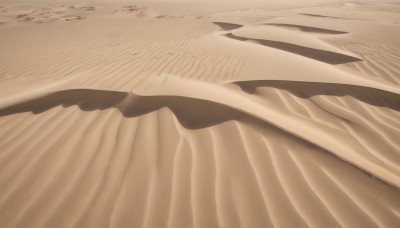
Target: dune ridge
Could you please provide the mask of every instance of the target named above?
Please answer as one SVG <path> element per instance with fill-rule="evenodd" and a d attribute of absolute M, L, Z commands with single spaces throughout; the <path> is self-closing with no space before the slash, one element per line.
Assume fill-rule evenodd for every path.
<path fill-rule="evenodd" d="M 236 29 L 244 26 L 242 25 L 230 23 L 220 22 L 212 22 L 222 28 L 224 30 L 231 30 Z"/>
<path fill-rule="evenodd" d="M 148 228 L 227 227 L 398 227 L 400 219 L 400 92 L 398 77 L 400 44 L 396 39 L 400 8 L 392 5 L 358 4 L 339 4 L 282 10 L 241 9 L 219 12 L 191 13 L 182 9 L 180 14 L 164 12 L 162 7 L 121 2 L 105 3 L 90 2 L 90 5 L 71 4 L 43 7 L 36 5 L 6 5 L 0 9 L 0 54 L 0 227 L 20 228 L 73 227 L 139 227 Z M 24 22 L 14 16 L 24 13 L 36 18 Z M 36 23 L 42 12 L 52 15 L 41 23 Z M 65 20 L 72 15 L 86 17 L 79 20 Z"/>
<path fill-rule="evenodd" d="M 400 185 L 400 180 L 395 173 L 399 172 L 398 168 L 394 165 L 393 169 L 387 169 L 376 164 L 369 159 L 363 158 L 362 153 L 356 151 L 361 149 L 357 149 L 353 152 L 347 152 L 348 148 L 358 148 L 351 140 L 347 146 L 345 142 L 348 136 L 345 132 L 339 131 L 335 134 L 337 138 L 332 138 L 324 132 L 333 133 L 336 129 L 330 128 L 326 129 L 311 122 L 304 120 L 300 121 L 295 118 L 287 116 L 283 113 L 277 113 L 273 110 L 267 109 L 244 95 L 233 92 L 222 87 L 207 83 L 201 83 L 190 80 L 175 79 L 170 77 L 167 81 L 150 91 L 145 90 L 137 94 L 152 97 L 157 97 L 156 101 L 147 100 L 143 101 L 135 95 L 127 93 L 90 90 L 81 90 L 63 91 L 47 95 L 33 101 L 24 102 L 13 105 L 7 109 L 3 108 L 2 114 L 6 114 L 29 111 L 35 113 L 50 109 L 61 104 L 64 108 L 73 105 L 78 105 L 80 109 L 85 111 L 97 109 L 101 110 L 110 107 L 117 107 L 125 117 L 131 117 L 133 113 L 142 114 L 159 109 L 165 106 L 169 107 L 176 115 L 187 112 L 195 107 L 188 104 L 190 104 L 190 99 L 197 99 L 211 102 L 248 115 L 269 123 L 297 137 L 299 137 L 324 149 L 348 161 L 370 173 L 397 187 Z M 383 97 L 392 97 L 393 95 L 388 95 L 383 92 Z M 170 96 L 175 99 L 172 103 L 168 100 Z M 187 107 L 184 105 L 175 106 L 175 103 L 184 103 Z M 400 109 L 398 105 L 395 105 L 390 108 Z M 313 135 L 319 135 L 318 139 L 314 139 Z M 203 114 L 206 123 L 207 121 L 206 115 Z M 231 102 L 227 97 L 234 98 Z M 248 88 L 249 82 L 245 82 L 246 86 Z M 205 93 L 209 94 L 208 96 L 200 95 Z M 184 101 L 178 101 L 180 96 Z M 187 116 L 193 116 L 197 113 L 193 113 Z M 350 88 L 348 86 L 348 91 L 355 90 Z M 119 107 L 120 102 L 125 105 Z M 125 103 L 126 100 L 134 103 Z M 338 147 L 344 143 L 343 148 Z M 143 110 L 141 106 L 147 107 Z M 196 110 L 201 110 L 201 108 L 196 108 Z M 211 111 L 218 113 L 221 111 Z M 185 101 L 188 97 L 189 101 Z M 211 108 L 211 104 L 207 109 Z M 232 117 L 227 117 L 228 120 Z"/>
<path fill-rule="evenodd" d="M 345 55 L 338 53 L 322 50 L 311 48 L 301 46 L 293 44 L 282 42 L 270 40 L 256 39 L 247 38 L 234 35 L 230 33 L 226 35 L 226 37 L 242 41 L 255 41 L 260 44 L 266 46 L 293 53 L 330 64 L 341 64 L 358 61 L 362 61 L 361 59 L 354 57 Z"/>
<path fill-rule="evenodd" d="M 288 134 L 280 128 L 276 128 L 271 125 L 266 124 L 265 122 L 259 122 L 257 119 L 250 118 L 246 115 L 244 117 L 243 114 L 240 113 L 234 114 L 235 110 L 222 108 L 221 105 L 216 106 L 211 104 L 209 101 L 193 100 L 193 99 L 189 100 L 182 99 L 177 97 L 172 97 L 170 99 L 164 96 L 154 97 L 155 100 L 152 101 L 144 98 L 146 100 L 140 101 L 140 98 L 135 105 L 131 105 L 124 103 L 125 98 L 127 101 L 136 100 L 134 98 L 131 98 L 125 94 L 122 94 L 120 92 L 112 92 L 117 94 L 115 96 L 110 96 L 109 92 L 104 91 L 100 93 L 107 93 L 106 97 L 110 99 L 110 103 L 108 103 L 108 109 L 103 106 L 107 104 L 107 102 L 105 103 L 104 99 L 101 99 L 101 95 L 96 91 L 83 91 L 84 90 L 72 91 L 73 92 L 67 91 L 67 93 L 73 93 L 66 96 L 66 94 L 62 94 L 59 96 L 61 98 L 71 98 L 72 101 L 75 101 L 75 104 L 79 106 L 72 105 L 74 102 L 71 103 L 71 101 L 60 102 L 60 101 L 56 102 L 52 105 L 52 107 L 47 107 L 45 110 L 42 109 L 39 112 L 34 112 L 34 115 L 42 116 L 42 121 L 50 118 L 49 118 L 42 115 L 46 115 L 48 113 L 49 114 L 54 113 L 57 109 L 60 114 L 65 112 L 60 112 L 60 106 L 62 109 L 70 110 L 71 113 L 83 113 L 79 115 L 69 115 L 70 117 L 66 120 L 65 117 L 68 117 L 64 115 L 64 120 L 61 122 L 57 120 L 58 123 L 74 122 L 71 118 L 79 118 L 79 116 L 85 116 L 90 114 L 92 116 L 92 119 L 95 117 L 93 115 L 96 113 L 99 117 L 104 116 L 101 118 L 104 119 L 102 122 L 100 119 L 95 122 L 98 124 L 92 125 L 93 126 L 98 126 L 99 123 L 108 123 L 109 121 L 106 121 L 106 116 L 109 116 L 108 118 L 111 118 L 111 116 L 121 116 L 123 121 L 120 123 L 120 126 L 127 126 L 124 129 L 129 129 L 127 124 L 139 121 L 139 120 L 134 120 L 140 118 L 140 122 L 142 127 L 140 129 L 148 129 L 144 126 L 151 126 L 151 123 L 154 122 L 149 120 L 153 120 L 155 116 L 158 116 L 158 121 L 162 121 L 163 125 L 170 123 L 171 120 L 168 120 L 168 118 L 176 119 L 173 122 L 179 126 L 182 126 L 179 128 L 178 133 L 176 134 L 184 134 L 186 139 L 186 143 L 183 143 L 184 146 L 179 147 L 187 147 L 187 143 L 192 144 L 195 144 L 191 146 L 192 149 L 195 148 L 195 151 L 199 151 L 201 148 L 200 145 L 208 145 L 203 141 L 203 143 L 199 144 L 200 142 L 196 142 L 198 136 L 196 136 L 198 134 L 202 135 L 200 132 L 208 132 L 210 127 L 215 130 L 211 131 L 215 133 L 211 133 L 211 135 L 214 135 L 213 137 L 218 137 L 216 139 L 212 139 L 215 144 L 216 142 L 222 142 L 217 139 L 220 138 L 221 139 L 225 138 L 225 140 L 231 140 L 232 136 L 224 136 L 224 137 L 221 136 L 225 135 L 225 133 L 222 133 L 228 131 L 226 129 L 233 129 L 229 130 L 231 132 L 230 135 L 234 135 L 233 133 L 235 128 L 234 126 L 236 125 L 236 128 L 238 128 L 240 137 L 245 137 L 242 140 L 249 140 L 249 137 L 252 138 L 251 143 L 246 143 L 247 145 L 245 150 L 248 154 L 250 151 L 259 151 L 258 148 L 257 143 L 254 142 L 255 138 L 252 136 L 254 134 L 261 134 L 264 135 L 265 133 L 260 133 L 266 130 L 265 129 L 271 129 L 269 130 L 271 133 L 267 134 L 268 136 L 265 136 L 262 139 L 265 143 L 268 142 L 268 151 L 271 152 L 277 149 L 272 149 L 270 148 L 272 146 L 272 148 L 276 147 L 276 143 L 272 143 L 269 140 L 271 138 L 271 134 L 276 134 L 276 132 L 282 132 L 280 134 L 283 134 L 285 139 L 288 139 Z M 7 134 L 7 138 L 4 138 L 5 145 L 2 145 L 3 151 L 15 150 L 14 151 L 20 147 L 15 147 L 17 144 L 15 144 L 15 138 L 18 135 L 19 138 L 21 136 L 20 133 L 17 132 L 21 130 L 16 129 L 13 126 L 11 129 L 10 126 L 7 126 L 8 129 L 13 130 Z M 349 220 L 349 218 L 342 217 L 343 215 L 339 215 L 339 218 L 336 211 L 334 214 L 336 214 L 334 217 L 336 220 L 332 220 L 333 224 L 339 222 L 340 224 L 352 224 L 352 222 L 355 222 L 354 224 L 359 224 L 360 221 Z M 314 150 L 319 151 L 317 154 L 320 154 L 321 148 L 317 146 L 316 148 L 314 144 L 309 144 L 308 141 L 303 141 L 298 139 L 299 138 L 291 134 L 290 138 L 293 138 L 294 142 L 300 143 L 299 145 L 308 145 L 308 147 L 314 148 Z M 13 159 L 13 163 L 11 163 L 4 169 L 8 171 L 14 170 L 21 161 L 25 157 L 20 155 Z M 34 106 L 30 107 L 28 106 L 27 108 L 25 103 L 25 110 L 21 110 L 20 107 L 14 107 L 13 112 L 21 112 L 23 114 L 27 112 L 29 113 L 31 111 L 37 106 L 36 104 L 28 103 Z M 124 141 L 119 141 L 120 139 L 118 138 L 126 136 L 126 134 L 119 133 L 117 139 L 119 143 L 115 145 L 120 145 L 117 147 L 124 147 L 123 144 L 128 143 L 128 142 L 123 142 L 127 140 L 132 140 L 130 137 L 128 138 L 125 137 Z M 335 159 L 334 157 L 328 159 L 335 163 L 336 165 L 333 165 L 331 169 L 333 168 L 335 173 L 337 172 L 337 164 L 340 160 Z M 273 213 L 271 219 L 274 219 L 275 222 L 274 224 L 284 225 L 284 220 L 274 217 Z M 273 189 L 268 188 L 262 188 L 261 192 L 262 194 L 267 194 L 264 197 L 270 197 L 268 192 Z M 9 152 L 4 154 L 3 152 L 1 161 L 10 161 L 10 159 L 4 159 L 13 154 Z M 389 219 L 384 222 L 380 219 L 377 220 L 377 224 L 389 224 L 387 222 L 391 221 L 395 222 L 396 220 Z M 181 224 L 183 222 L 181 219 L 177 220 L 177 217 L 168 219 L 174 222 L 171 222 L 171 224 L 176 224 L 177 221 Z M 225 144 L 217 144 L 220 145 L 217 148 L 225 148 L 227 151 L 234 151 L 234 149 L 229 147 L 227 149 L 226 146 L 221 147 L 221 145 L 225 145 Z M 117 110 L 117 108 L 122 108 L 125 114 L 117 114 L 114 110 Z M 287 183 L 284 176 L 279 176 L 279 180 L 282 181 L 284 180 L 286 184 L 283 184 L 283 186 L 287 186 Z M 90 219 L 84 219 L 82 224 L 90 225 L 91 223 L 87 223 L 91 221 Z M 283 155 L 273 159 L 275 162 L 272 163 L 275 167 L 277 163 L 276 162 L 275 159 L 281 160 Z M 114 222 L 111 223 L 118 227 L 117 223 L 115 223 L 115 219 L 121 222 L 119 218 L 112 218 L 111 220 L 114 220 Z M 301 205 L 305 204 L 295 204 L 297 209 L 296 210 L 303 210 L 298 207 L 303 207 Z M 311 224 L 319 224 L 318 221 L 308 220 L 309 223 L 311 222 Z M 302 168 L 306 163 L 303 162 L 308 161 L 295 161 L 300 163 Z M 82 135 L 82 137 L 89 137 L 91 134 L 87 131 L 86 134 Z M 145 146 L 145 151 L 149 151 L 151 149 L 144 145 L 150 145 L 146 143 L 142 145 Z M 368 180 L 374 180 L 367 176 L 363 176 L 362 179 Z M 33 126 L 31 126 L 28 129 L 32 129 L 25 134 L 32 134 Z M 75 93 L 75 96 L 78 98 L 81 97 L 81 99 L 77 99 L 76 101 L 75 98 L 71 98 L 71 95 Z M 291 195 L 292 203 L 297 202 L 297 198 L 294 198 Z M 54 223 L 55 221 L 49 223 L 50 221 L 48 221 L 45 224 L 49 225 L 50 224 L 54 225 L 59 223 Z M 158 156 L 167 156 L 160 151 L 158 152 Z M 59 162 L 66 160 L 61 157 L 60 158 L 54 157 L 54 159 L 63 159 L 59 160 Z M 161 180 L 152 183 L 158 185 L 162 183 Z M 124 216 L 120 215 L 120 212 L 113 212 L 113 215 Z M 34 216 L 33 214 L 28 211 L 25 214 L 26 215 Z M 220 222 L 225 221 L 223 217 L 218 218 L 218 221 L 221 220 Z M 196 162 L 200 162 L 198 159 L 201 159 L 198 154 L 196 156 L 198 159 L 195 160 Z M 205 221 L 198 223 L 199 225 L 204 225 L 209 223 L 204 223 Z M 275 152 L 268 156 L 276 156 L 278 155 Z M 196 212 L 196 216 L 201 215 L 201 211 Z M 44 174 L 38 170 L 39 173 L 37 175 L 42 176 Z M 138 176 L 138 181 L 140 181 L 142 178 L 146 178 L 142 176 L 142 177 Z M 105 142 L 104 146 L 101 146 L 102 149 L 105 146 L 107 148 L 107 142 Z M 354 169 L 351 165 L 345 169 Z M 263 221 L 257 221 L 261 223 L 259 225 L 266 224 Z M 207 112 L 203 113 L 198 110 L 207 110 Z M 154 221 L 150 219 L 146 219 L 147 222 L 144 223 L 147 224 L 149 221 Z M 290 157 L 295 155 L 292 152 L 289 153 Z M 149 108 L 149 104 L 154 104 L 152 108 Z M 164 128 L 165 130 L 168 129 L 169 132 L 171 132 L 171 128 Z M 56 203 L 52 201 L 46 200 L 48 203 Z M 333 170 L 329 171 L 329 175 L 332 175 Z M 150 162 L 154 160 L 149 157 L 148 160 Z M 375 161 L 378 165 L 381 161 L 377 160 Z M 48 100 L 44 104 L 51 104 Z M 254 129 L 260 129 L 256 131 L 258 133 L 253 132 Z M 42 163 L 47 160 L 41 159 L 42 161 L 41 163 L 46 164 L 46 163 Z M 157 159 L 159 161 L 167 162 L 164 159 L 161 160 Z M 30 169 L 35 167 L 39 167 L 37 165 L 28 167 L 32 167 Z M 136 169 L 140 169 L 137 165 L 131 167 L 136 167 Z M 47 97 L 45 99 L 53 98 L 51 94 L 50 97 Z M 142 104 L 145 110 L 139 107 L 143 107 L 138 104 Z M 51 129 L 42 132 L 51 132 Z M 200 170 L 196 172 L 197 174 L 194 175 L 199 175 Z M 164 139 L 170 142 L 170 140 L 168 136 L 167 139 Z M 20 214 L 21 218 L 24 217 L 24 214 Z M 38 101 L 39 104 L 43 104 L 42 101 Z M 219 165 L 219 169 L 225 166 Z M 357 168 L 353 172 L 358 173 Z M 153 193 L 156 196 L 161 193 Z M 156 216 L 156 214 L 150 213 L 150 215 Z M 75 133 L 69 133 L 69 135 L 74 135 Z M 85 120 L 81 120 L 81 123 L 84 123 Z M 255 201 L 251 201 L 253 206 Z M 323 220 L 325 224 L 328 220 Z M 161 168 L 163 171 L 166 168 L 162 169 L 162 165 L 159 169 Z M 195 203 L 194 205 L 197 205 L 196 201 L 192 202 Z M 208 110 L 213 110 L 212 112 L 208 112 Z M 146 134 L 144 132 L 138 135 Z M 41 144 L 36 143 L 37 146 L 41 145 Z M 163 151 L 167 151 L 168 149 L 163 149 Z M 160 163 L 165 165 L 169 163 Z M 229 226 L 229 223 L 226 223 L 226 226 Z M 115 130 L 111 131 L 116 134 Z M 159 135 L 164 138 L 163 134 Z M 38 120 L 33 121 L 39 123 Z M 249 224 L 257 226 L 257 224 Z M 213 131 L 220 132 L 220 133 L 216 133 Z M 166 148 L 164 146 L 159 148 Z M 286 175 L 286 174 L 279 174 L 279 175 Z M 107 185 L 110 187 L 114 185 Z M 268 204 L 269 200 L 265 202 Z M 173 213 L 171 216 L 178 212 Z M 56 101 L 58 99 L 56 95 Z M 116 97 L 113 100 L 112 97 Z M 96 101 L 99 103 L 96 105 Z M 215 106 L 215 109 L 211 107 Z M 172 116 L 167 118 L 166 116 Z M 93 131 L 97 131 L 94 128 Z M 140 140 L 135 138 L 134 140 Z M 310 156 L 316 156 L 311 154 Z M 289 156 L 287 153 L 285 156 Z M 254 166 L 254 160 L 252 161 Z M 357 178 L 361 178 L 359 175 Z M 325 179 L 319 179 L 321 181 Z M 333 180 L 337 181 L 337 178 Z M 370 181 L 366 181 L 371 184 Z M 330 182 L 336 184 L 336 182 Z M 315 188 L 314 191 L 318 191 Z M 151 207 L 153 211 L 154 207 Z M 256 208 L 253 207 L 253 211 Z M 135 222 L 131 220 L 131 222 L 128 223 Z M 190 224 L 190 223 L 184 223 L 184 224 Z M 143 225 L 145 228 L 147 225 Z M 99 102 L 100 99 L 103 101 Z M 59 105 L 63 103 L 64 105 Z M 79 109 L 74 107 L 79 107 Z M 137 123 L 137 128 L 139 123 Z M 249 131 L 254 133 L 249 133 Z M 65 167 L 70 167 L 67 165 Z M 18 183 L 23 183 L 23 181 Z M 43 213 L 48 213 L 43 211 Z M 38 223 L 43 225 L 43 223 Z M 207 114 L 210 115 L 207 117 Z M 145 138 L 142 138 L 143 141 Z M 229 156 L 232 156 L 231 153 Z M 258 178 L 261 178 L 259 175 Z M 50 184 L 51 187 L 53 184 Z M 345 190 L 346 193 L 348 190 Z M 202 208 L 200 205 L 199 208 Z M 89 94 L 94 93 L 92 95 Z M 258 126 L 256 128 L 253 127 Z M 216 134 L 220 136 L 216 136 Z M 42 138 L 42 140 L 46 138 Z M 254 156 L 255 154 L 250 156 Z M 159 167 L 159 165 L 155 167 Z M 195 166 L 201 168 L 199 166 Z M 315 185 L 311 185 L 315 187 Z M 197 194 L 195 192 L 193 194 Z M 292 200 L 296 200 L 294 202 Z M 332 208 L 328 210 L 332 210 Z M 208 221 L 212 223 L 212 221 Z M 93 101 L 90 100 L 94 99 Z M 75 143 L 71 144 L 74 145 Z M 142 154 L 145 155 L 146 153 Z M 134 174 L 133 172 L 131 175 Z M 1 114 L 4 115 L 4 113 Z M 10 113 L 8 113 L 11 116 Z M 56 119 L 53 120 L 56 121 Z M 108 129 L 108 127 L 105 128 Z M 72 132 L 75 132 L 74 130 Z M 195 132 L 192 132 L 194 130 Z M 196 133 L 198 131 L 200 132 Z M 108 133 L 111 134 L 111 132 Z M 201 138 L 205 136 L 200 137 Z M 212 143 L 210 145 L 213 145 Z M 391 179 L 393 181 L 394 179 Z M 286 189 L 287 187 L 284 187 Z M 89 192 L 86 193 L 89 194 Z M 128 204 L 125 204 L 127 206 Z M 147 207 L 150 207 L 149 205 Z M 373 206 L 376 207 L 376 205 Z M 42 210 L 45 210 L 44 208 Z"/>
<path fill-rule="evenodd" d="M 310 32 L 326 34 L 330 34 L 334 35 L 341 34 L 347 34 L 347 32 L 341 31 L 332 30 L 320 28 L 315 27 L 307 26 L 292 24 L 271 23 L 267 23 L 267 25 L 281 26 L 282 27 L 299 29 L 302 31 L 306 32 Z"/>

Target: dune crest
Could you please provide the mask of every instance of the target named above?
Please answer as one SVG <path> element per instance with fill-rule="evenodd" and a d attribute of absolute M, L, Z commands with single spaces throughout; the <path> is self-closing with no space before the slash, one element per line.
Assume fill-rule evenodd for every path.
<path fill-rule="evenodd" d="M 345 55 L 338 53 L 322 50 L 311 48 L 301 46 L 294 44 L 270 40 L 254 39 L 244 37 L 236 36 L 229 32 L 226 37 L 242 41 L 255 41 L 260 44 L 266 46 L 296 54 L 327 63 L 332 64 L 341 64 L 353 62 L 358 61 L 363 61 L 355 57 Z"/>
<path fill-rule="evenodd" d="M 267 25 L 282 26 L 280 27 L 289 28 L 298 29 L 304 32 L 318 33 L 325 34 L 335 35 L 342 34 L 347 34 L 347 32 L 341 31 L 332 30 L 321 28 L 314 27 L 308 26 L 299 25 L 293 24 L 289 24 L 271 23 L 267 23 Z"/>

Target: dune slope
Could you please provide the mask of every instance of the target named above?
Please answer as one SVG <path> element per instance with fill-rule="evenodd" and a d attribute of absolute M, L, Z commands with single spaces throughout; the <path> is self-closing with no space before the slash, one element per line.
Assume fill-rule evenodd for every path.
<path fill-rule="evenodd" d="M 399 52 L 400 44 L 397 40 L 400 7 L 391 5 L 347 4 L 273 11 L 263 10 L 238 10 L 201 14 L 170 14 L 146 6 L 122 5 L 30 5 L 4 4 L 0 9 L 0 82 L 0 227 L 115 227 L 175 228 L 183 227 L 400 227 L 400 121 Z"/>

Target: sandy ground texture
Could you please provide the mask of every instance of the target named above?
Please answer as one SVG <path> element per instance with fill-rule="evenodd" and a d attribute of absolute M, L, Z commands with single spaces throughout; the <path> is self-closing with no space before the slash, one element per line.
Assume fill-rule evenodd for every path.
<path fill-rule="evenodd" d="M 164 4 L 133 4 L 102 1 L 44 3 L 34 0 L 30 3 L 20 1 L 0 4 L 0 228 L 165 228 L 178 228 L 353 227 L 400 227 L 400 3 L 333 3 L 282 9 L 246 8 L 215 10 L 195 8 L 169 10 Z"/>

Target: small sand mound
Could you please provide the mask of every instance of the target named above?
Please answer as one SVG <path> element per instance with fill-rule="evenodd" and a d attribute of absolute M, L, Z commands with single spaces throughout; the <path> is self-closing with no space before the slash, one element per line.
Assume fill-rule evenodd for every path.
<path fill-rule="evenodd" d="M 127 5 L 122 7 L 122 10 L 121 10 L 116 13 L 129 14 L 141 17 L 159 17 L 163 15 L 159 15 L 153 8 L 147 7 L 142 7 L 134 5 Z"/>
<path fill-rule="evenodd" d="M 31 22 L 42 23 L 58 21 L 64 21 L 81 20 L 86 18 L 88 14 L 96 10 L 96 8 L 91 6 L 69 5 L 54 5 L 52 6 L 43 7 L 39 6 L 19 6 L 11 7 L 7 12 L 7 17 L 20 22 Z"/>

